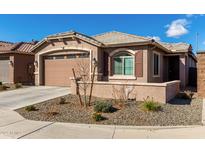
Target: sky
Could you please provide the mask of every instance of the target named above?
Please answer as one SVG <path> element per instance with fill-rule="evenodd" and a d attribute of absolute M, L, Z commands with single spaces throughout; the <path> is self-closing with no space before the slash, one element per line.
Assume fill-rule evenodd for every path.
<path fill-rule="evenodd" d="M 163 42 L 171 42 L 175 43 L 179 42 L 183 42 L 192 44 L 193 50 L 195 52 L 197 48 L 197 32 L 198 34 L 198 50 L 205 50 L 205 15 L 199 14 L 201 15 L 192 14 L 182 15 L 184 14 L 176 15 L 167 15 L 142 15 L 138 14 L 134 15 L 88 15 L 84 14 L 80 15 L 71 15 L 67 14 L 53 15 L 50 14 L 46 15 L 4 15 L 0 14 L 0 41 L 6 41 L 15 42 L 37 40 L 39 41 L 48 35 L 72 30 L 92 36 L 93 35 L 110 31 L 118 31 L 147 37 L 151 37 L 156 40 L 159 40 Z"/>

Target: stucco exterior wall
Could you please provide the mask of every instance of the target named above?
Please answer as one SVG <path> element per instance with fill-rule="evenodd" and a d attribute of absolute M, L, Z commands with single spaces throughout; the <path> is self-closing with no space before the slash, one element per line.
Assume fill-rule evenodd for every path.
<path fill-rule="evenodd" d="M 128 47 L 124 46 L 126 47 L 115 47 L 103 49 L 103 51 L 108 53 L 109 54 L 115 51 L 116 50 L 124 51 L 129 50 L 133 51 L 135 53 L 139 51 L 142 51 L 143 53 L 143 72 L 142 70 L 143 74 L 142 77 L 137 77 L 134 73 L 135 79 L 129 79 L 131 78 L 127 79 L 122 77 L 121 79 L 119 78 L 111 77 L 113 78 L 109 78 L 108 77 L 109 81 L 118 82 L 127 82 L 127 80 L 131 81 L 132 82 L 148 82 L 148 75 L 147 71 L 148 67 L 147 65 L 148 57 L 148 46 L 132 46 Z M 108 69 L 108 73 L 110 76 L 112 70 L 111 69 L 112 65 L 111 67 L 111 61 L 109 61 Z"/>
<path fill-rule="evenodd" d="M 29 78 L 28 69 L 28 64 L 29 64 L 33 65 L 34 61 L 34 55 L 22 54 L 5 54 L 0 56 L 9 57 L 9 61 L 11 61 L 12 62 L 8 64 L 9 70 L 9 82 L 12 83 L 21 83 L 25 84 L 29 83 L 34 83 L 34 76 L 31 80 L 31 78 Z"/>
<path fill-rule="evenodd" d="M 93 96 L 104 98 L 115 98 L 114 96 L 116 92 L 115 93 L 115 89 L 119 89 L 118 90 L 124 86 L 126 88 L 133 88 L 130 98 L 134 98 L 138 101 L 142 101 L 148 97 L 153 98 L 155 102 L 156 101 L 161 103 L 165 103 L 176 96 L 179 92 L 179 86 L 180 82 L 178 81 L 170 81 L 172 82 L 160 83 L 130 83 L 130 82 L 125 84 L 120 82 L 95 82 L 93 88 Z M 71 85 L 71 92 L 72 94 L 76 94 L 76 85 L 74 81 L 75 80 L 72 80 Z M 82 84 L 80 81 L 79 84 Z M 89 88 L 87 91 L 89 92 Z"/>
<path fill-rule="evenodd" d="M 165 72 L 164 67 L 165 63 L 164 62 L 164 57 L 163 57 L 165 53 L 161 50 L 157 48 L 150 47 L 148 53 L 148 82 L 155 83 L 159 83 L 163 82 L 164 76 L 164 70 Z M 153 57 L 154 53 L 158 53 L 160 57 L 160 61 L 159 76 L 154 76 L 154 59 Z"/>
<path fill-rule="evenodd" d="M 36 50 L 35 59 L 35 60 L 37 63 L 37 65 L 35 67 L 35 84 L 38 85 L 42 85 L 44 76 L 43 78 L 44 71 L 43 66 L 44 68 L 43 61 L 43 56 L 48 55 L 55 51 L 56 52 L 59 54 L 63 53 L 61 52 L 65 52 L 68 54 L 69 52 L 82 51 L 86 51 L 90 52 L 90 59 L 96 58 L 97 61 L 101 61 L 101 59 L 99 59 L 98 52 L 99 54 L 98 47 L 96 46 L 91 44 L 84 41 L 77 39 L 79 40 L 67 39 L 62 40 L 64 41 L 56 40 L 51 41 L 53 42 L 48 42 L 43 45 Z M 97 68 L 96 71 L 97 72 L 98 72 Z"/>
<path fill-rule="evenodd" d="M 179 73 L 181 83 L 181 87 L 182 89 L 185 88 L 188 82 L 187 80 L 188 74 L 187 68 L 188 70 L 187 65 L 187 59 L 185 54 L 181 54 L 180 56 L 180 60 L 179 65 L 180 65 L 179 69 L 180 75 Z"/>
<path fill-rule="evenodd" d="M 29 71 L 28 68 L 30 64 L 33 68 L 34 60 L 34 55 L 29 55 L 19 54 L 15 54 L 14 59 L 14 82 L 16 83 L 18 82 L 28 84 L 34 83 L 34 77 L 31 76 L 28 71 Z"/>

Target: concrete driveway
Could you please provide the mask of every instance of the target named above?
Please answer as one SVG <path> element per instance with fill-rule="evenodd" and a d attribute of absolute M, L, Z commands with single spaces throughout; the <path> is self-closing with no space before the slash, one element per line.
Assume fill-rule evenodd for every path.
<path fill-rule="evenodd" d="M 69 94 L 69 88 L 67 87 L 62 87 L 44 86 L 30 86 L 32 87 L 28 87 L 20 89 L 2 92 L 0 92 L 0 108 L 4 108 L 12 110 L 23 107 L 25 106 L 34 104 L 51 99 Z"/>

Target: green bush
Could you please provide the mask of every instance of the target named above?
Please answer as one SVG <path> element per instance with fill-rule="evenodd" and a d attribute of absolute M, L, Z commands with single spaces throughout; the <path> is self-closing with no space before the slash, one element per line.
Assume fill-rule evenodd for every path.
<path fill-rule="evenodd" d="M 92 118 L 96 121 L 101 121 L 105 119 L 100 113 L 93 113 Z"/>
<path fill-rule="evenodd" d="M 176 97 L 182 99 L 192 99 L 192 98 L 194 94 L 193 92 L 189 91 L 186 91 L 178 93 Z"/>
<path fill-rule="evenodd" d="M 1 85 L 1 89 L 3 90 L 7 90 L 8 87 L 9 89 L 9 87 L 5 85 Z"/>
<path fill-rule="evenodd" d="M 144 109 L 148 111 L 158 111 L 162 110 L 161 104 L 160 106 L 159 103 L 154 101 L 155 100 L 151 99 L 148 98 L 144 100 Z"/>
<path fill-rule="evenodd" d="M 66 104 L 66 98 L 62 97 L 61 96 L 59 103 L 60 104 Z"/>
<path fill-rule="evenodd" d="M 113 107 L 111 103 L 99 101 L 95 103 L 94 107 L 94 111 L 97 112 L 102 112 L 106 113 L 113 112 Z"/>
<path fill-rule="evenodd" d="M 36 107 L 32 105 L 28 106 L 24 109 L 29 112 L 32 111 L 37 111 Z"/>
<path fill-rule="evenodd" d="M 15 86 L 16 89 L 21 88 L 22 88 L 22 84 L 20 83 L 16 83 Z"/>

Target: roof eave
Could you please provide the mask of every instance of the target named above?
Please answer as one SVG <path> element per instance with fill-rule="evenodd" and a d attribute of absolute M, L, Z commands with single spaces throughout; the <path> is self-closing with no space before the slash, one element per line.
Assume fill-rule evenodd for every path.
<path fill-rule="evenodd" d="M 104 47 L 116 47 L 129 46 L 142 45 L 147 45 L 151 43 L 151 41 L 144 41 L 140 42 L 137 42 L 125 43 L 111 44 L 106 44 L 105 42 Z"/>
<path fill-rule="evenodd" d="M 95 41 L 97 42 L 93 42 L 83 38 L 77 36 L 73 34 L 68 34 L 66 35 L 53 36 L 49 36 L 45 38 L 34 46 L 31 50 L 32 53 L 34 50 L 35 50 L 44 43 L 49 41 L 50 40 L 55 40 L 69 38 L 74 38 L 74 37 L 82 40 L 89 43 L 99 47 L 102 46 L 103 46 L 103 44 L 99 42 Z"/>

